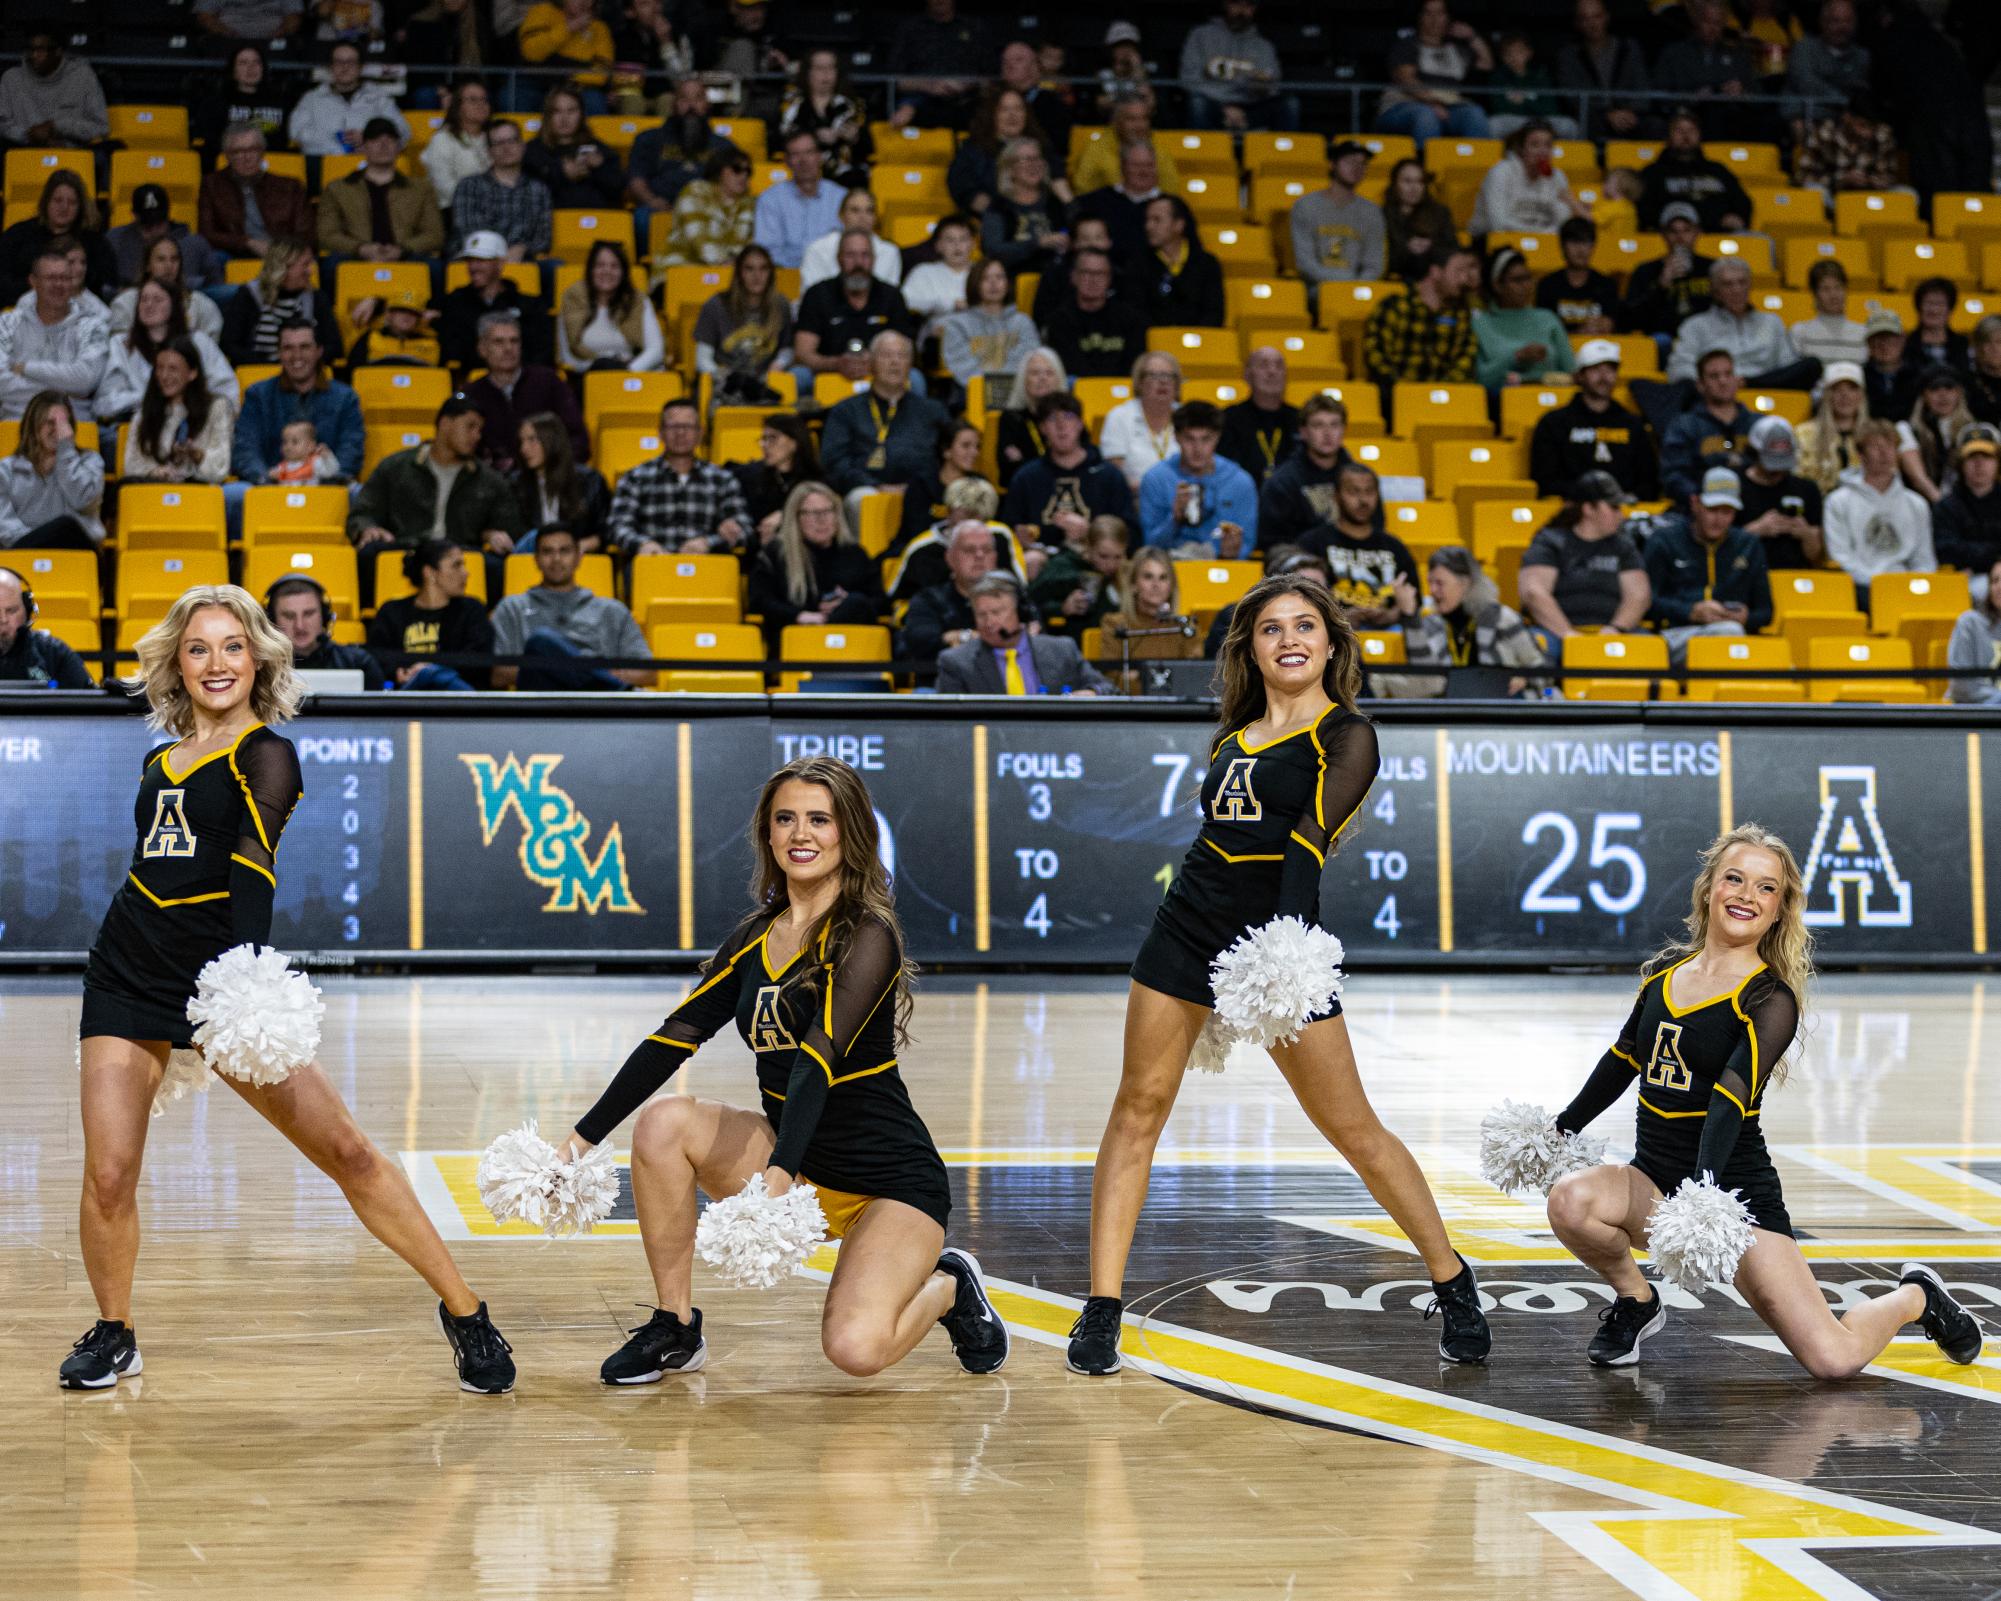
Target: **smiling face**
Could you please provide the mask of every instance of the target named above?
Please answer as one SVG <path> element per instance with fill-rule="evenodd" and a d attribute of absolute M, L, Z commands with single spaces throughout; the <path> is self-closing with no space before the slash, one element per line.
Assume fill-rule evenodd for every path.
<path fill-rule="evenodd" d="M 983 441 L 981 431 L 968 425 L 963 425 L 953 433 L 945 453 L 945 459 L 961 476 L 977 473 Z"/>
<path fill-rule="evenodd" d="M 823 548 L 833 544 L 839 531 L 839 507 L 831 494 L 815 491 L 802 498 L 798 510 L 798 522 L 801 535 L 809 545 Z"/>
<path fill-rule="evenodd" d="M 1785 875 L 1783 862 L 1770 850 L 1742 843 L 1731 847 L 1718 862 L 1708 899 L 1710 942 L 1737 948 L 1755 947 L 1777 919 L 1783 907 Z"/>
<path fill-rule="evenodd" d="M 1427 576 L 1428 591 L 1438 611 L 1442 613 L 1456 612 L 1462 604 L 1471 586 L 1469 581 L 1452 568 L 1442 563 L 1436 563 L 1429 568 Z"/>
<path fill-rule="evenodd" d="M 255 683 L 257 669 L 250 641 L 236 617 L 221 607 L 204 607 L 190 617 L 176 657 L 184 688 L 195 706 L 209 717 L 221 719 L 247 703 Z"/>
<path fill-rule="evenodd" d="M 171 322 L 173 307 L 172 294 L 159 281 L 149 280 L 140 287 L 136 300 L 134 315 L 138 324 L 156 335 Z"/>
<path fill-rule="evenodd" d="M 1252 627 L 1252 646 L 1256 664 L 1269 692 L 1300 694 L 1322 680 L 1330 650 L 1325 623 L 1318 609 L 1300 595 L 1286 594 L 1271 601 L 1260 612 Z"/>
<path fill-rule="evenodd" d="M 173 349 L 163 349 L 155 356 L 154 375 L 156 384 L 169 402 L 178 400 L 187 388 L 193 376 L 192 370 L 182 355 Z"/>
<path fill-rule="evenodd" d="M 831 792 L 824 786 L 788 779 L 774 795 L 767 826 L 767 844 L 794 897 L 804 896 L 839 874 L 842 862 L 841 840 Z"/>

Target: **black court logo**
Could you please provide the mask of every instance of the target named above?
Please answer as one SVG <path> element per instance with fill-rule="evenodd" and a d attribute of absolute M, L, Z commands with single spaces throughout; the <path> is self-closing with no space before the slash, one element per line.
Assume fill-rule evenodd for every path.
<path fill-rule="evenodd" d="M 1683 1057 L 1681 1045 L 1682 1024 L 1662 1022 L 1657 1027 L 1652 1054 L 1645 1070 L 1646 1081 L 1649 1085 L 1675 1091 L 1686 1091 L 1692 1083 L 1692 1075 Z"/>
<path fill-rule="evenodd" d="M 1803 919 L 1809 926 L 1912 927 L 1913 919 L 1911 884 L 1898 871 L 1881 818 L 1877 798 L 1877 768 L 1872 765 L 1823 765 L 1819 770 L 1820 807 L 1814 838 L 1803 869 L 1806 908 Z"/>
<path fill-rule="evenodd" d="M 1255 765 L 1254 757 L 1231 758 L 1221 779 L 1212 806 L 1212 820 L 1220 822 L 1255 822 L 1262 819 L 1262 808 L 1254 789 L 1251 776 Z"/>
<path fill-rule="evenodd" d="M 750 1043 L 754 1052 L 765 1053 L 798 1048 L 786 1022 L 780 1002 L 780 986 L 776 984 L 761 986 L 755 997 L 748 1032 Z"/>
<path fill-rule="evenodd" d="M 147 859 L 192 858 L 196 851 L 196 840 L 185 816 L 185 791 L 181 787 L 161 789 L 156 798 L 156 810 L 142 849 L 142 856 Z"/>

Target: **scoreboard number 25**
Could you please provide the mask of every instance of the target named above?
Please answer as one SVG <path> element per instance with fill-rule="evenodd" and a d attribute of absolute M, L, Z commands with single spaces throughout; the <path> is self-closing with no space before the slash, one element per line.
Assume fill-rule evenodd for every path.
<path fill-rule="evenodd" d="M 1615 840 L 1615 834 L 1640 832 L 1644 819 L 1635 812 L 1593 813 L 1587 867 L 1595 872 L 1612 870 L 1587 880 L 1583 888 L 1596 908 L 1607 915 L 1625 916 L 1638 907 L 1645 895 L 1647 883 L 1646 863 L 1634 846 Z M 1562 811 L 1546 810 L 1532 815 L 1523 826 L 1521 842 L 1535 847 L 1547 833 L 1556 835 L 1556 853 L 1524 890 L 1519 906 L 1525 914 L 1579 914 L 1583 908 L 1581 896 L 1562 890 L 1563 880 L 1578 859 L 1581 841 L 1578 823 Z"/>

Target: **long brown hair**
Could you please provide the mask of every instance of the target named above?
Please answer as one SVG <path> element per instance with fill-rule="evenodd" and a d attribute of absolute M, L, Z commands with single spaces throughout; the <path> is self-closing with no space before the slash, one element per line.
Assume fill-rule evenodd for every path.
<path fill-rule="evenodd" d="M 173 353 L 189 368 L 189 380 L 181 398 L 190 437 L 198 436 L 206 429 L 215 400 L 211 394 L 199 349 L 187 334 L 170 340 L 154 354 L 155 375 L 149 377 L 134 423 L 142 453 L 154 462 L 167 463 L 172 459 L 176 441 L 166 436 L 165 425 L 169 403 L 157 377 L 157 361 L 160 354 Z"/>
<path fill-rule="evenodd" d="M 1252 635 L 1261 612 L 1275 600 L 1296 595 L 1314 608 L 1327 632 L 1329 652 L 1321 686 L 1330 700 L 1349 713 L 1355 713 L 1362 685 L 1361 648 L 1355 631 L 1323 582 L 1309 575 L 1297 573 L 1265 577 L 1237 602 L 1218 655 L 1213 684 L 1219 703 L 1219 728 L 1225 735 L 1251 724 L 1265 714 L 1267 700 L 1264 680 L 1256 661 Z"/>
<path fill-rule="evenodd" d="M 789 885 L 769 845 L 770 821 L 778 792 L 788 781 L 816 785 L 828 791 L 841 846 L 840 887 L 835 903 L 816 926 L 808 930 L 801 949 L 812 948 L 814 958 L 798 963 L 781 986 L 781 995 L 799 984 L 825 982 L 821 974 L 837 971 L 862 927 L 872 920 L 886 926 L 902 961 L 895 985 L 895 1032 L 899 1048 L 906 1042 L 916 967 L 903 953 L 906 945 L 895 911 L 891 880 L 880 859 L 880 834 L 872 799 L 860 774 L 846 762 L 826 757 L 808 757 L 789 762 L 764 782 L 748 831 L 754 864 L 750 885 L 752 908 L 745 925 L 771 917 L 789 905 Z"/>

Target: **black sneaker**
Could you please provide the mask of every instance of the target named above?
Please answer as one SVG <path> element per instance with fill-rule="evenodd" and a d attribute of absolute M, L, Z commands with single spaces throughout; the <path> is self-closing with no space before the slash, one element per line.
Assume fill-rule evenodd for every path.
<path fill-rule="evenodd" d="M 1588 1347 L 1588 1361 L 1601 1368 L 1635 1365 L 1639 1359 L 1639 1344 L 1665 1327 L 1666 1310 L 1663 1298 L 1657 1289 L 1647 1302 L 1621 1296 L 1599 1315 L 1600 1328 Z"/>
<path fill-rule="evenodd" d="M 1919 1285 L 1926 1298 L 1926 1309 L 1918 1321 L 1925 1333 L 1953 1363 L 1964 1365 L 1973 1364 L 1982 1354 L 1984 1339 L 1980 1324 L 1951 1295 L 1936 1271 L 1922 1264 L 1904 1264 L 1899 1283 Z"/>
<path fill-rule="evenodd" d="M 72 1355 L 62 1362 L 59 1369 L 59 1383 L 65 1389 L 92 1390 L 114 1387 L 121 1377 L 135 1376 L 142 1372 L 143 1364 L 134 1332 L 121 1321 L 99 1319 L 89 1332 L 74 1342 Z"/>
<path fill-rule="evenodd" d="M 684 1324 L 673 1314 L 657 1308 L 646 1323 L 629 1331 L 631 1338 L 601 1364 L 600 1377 L 605 1384 L 628 1386 L 656 1383 L 667 1373 L 691 1373 L 703 1368 L 706 1358 L 706 1343 L 701 1334 L 702 1316 L 700 1308 L 693 1308 L 690 1323 Z"/>
<path fill-rule="evenodd" d="M 1123 1301 L 1114 1297 L 1090 1296 L 1073 1326 L 1067 1354 L 1067 1364 L 1071 1371 L 1092 1376 L 1109 1375 L 1120 1370 L 1122 1362 L 1119 1346 L 1122 1326 Z"/>
<path fill-rule="evenodd" d="M 1461 1256 L 1461 1272 L 1449 1281 L 1433 1283 L 1435 1298 L 1424 1311 L 1425 1320 L 1441 1313 L 1444 1321 L 1439 1344 L 1440 1357 L 1450 1362 L 1473 1365 L 1484 1364 L 1491 1349 L 1491 1333 L 1480 1305 L 1475 1273 Z"/>
<path fill-rule="evenodd" d="M 485 1302 L 480 1303 L 475 1312 L 462 1318 L 450 1315 L 441 1300 L 438 1309 L 440 1328 L 454 1352 L 461 1390 L 474 1394 L 506 1394 L 515 1386 L 516 1369 L 511 1357 L 511 1347 L 491 1322 Z"/>
<path fill-rule="evenodd" d="M 974 1256 L 960 1248 L 947 1248 L 938 1260 L 938 1269 L 951 1275 L 958 1285 L 954 1306 L 938 1321 L 947 1331 L 962 1368 L 969 1373 L 988 1374 L 1002 1368 L 1010 1352 L 1010 1332 L 993 1307 L 985 1289 L 983 1274 Z"/>

